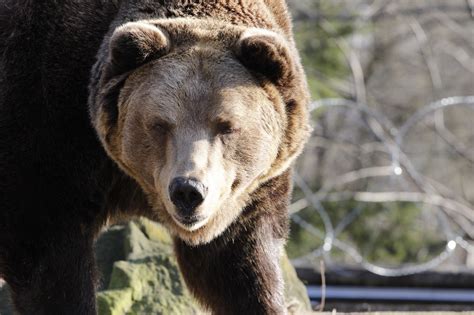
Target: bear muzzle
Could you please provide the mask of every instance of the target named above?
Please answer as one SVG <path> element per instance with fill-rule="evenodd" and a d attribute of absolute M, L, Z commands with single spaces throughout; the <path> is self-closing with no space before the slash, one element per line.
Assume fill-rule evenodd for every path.
<path fill-rule="evenodd" d="M 191 177 L 175 177 L 169 186 L 169 196 L 176 209 L 176 213 L 173 216 L 178 223 L 188 229 L 190 229 L 194 227 L 202 221 L 204 221 L 205 217 L 196 213 L 196 209 L 203 203 L 206 197 L 208 189 L 205 185 L 196 179 Z"/>

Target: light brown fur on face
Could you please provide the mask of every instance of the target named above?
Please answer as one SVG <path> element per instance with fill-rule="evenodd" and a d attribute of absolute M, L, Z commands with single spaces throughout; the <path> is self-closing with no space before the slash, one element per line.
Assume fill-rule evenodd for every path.
<path fill-rule="evenodd" d="M 183 239 L 190 243 L 196 244 L 209 242 L 218 235 L 239 215 L 248 199 L 248 195 L 269 171 L 277 155 L 285 122 L 284 105 L 281 99 L 271 99 L 265 89 L 261 87 L 245 67 L 237 61 L 234 55 L 218 43 L 208 42 L 198 42 L 182 51 L 171 53 L 134 71 L 126 81 L 119 98 L 119 123 L 116 130 L 116 142 L 110 150 L 114 152 L 116 161 L 139 182 L 149 198 L 159 218 Z M 170 199 L 168 188 L 173 179 L 180 176 L 196 178 L 208 188 L 208 193 L 204 201 L 196 210 L 196 214 L 203 218 L 195 226 L 184 226 L 174 219 L 177 210 Z M 229 134 L 222 134 L 222 125 L 231 129 Z"/>
<path fill-rule="evenodd" d="M 249 201 L 250 195 L 260 184 L 284 172 L 300 151 L 308 129 L 297 112 L 306 100 L 305 85 L 301 87 L 300 99 L 294 97 L 295 84 L 299 84 L 298 65 L 292 59 L 292 50 L 281 35 L 267 30 L 234 26 L 206 20 L 174 19 L 128 23 L 121 27 L 112 35 L 110 65 L 104 69 L 105 76 L 116 76 L 109 85 L 123 77 L 118 98 L 116 123 L 111 125 L 109 112 L 99 112 L 97 128 L 102 134 L 103 145 L 121 168 L 138 182 L 148 197 L 157 217 L 182 239 L 192 244 L 207 243 L 224 231 L 238 216 Z M 194 178 L 204 185 L 208 194 L 195 213 L 200 219 L 196 224 L 185 226 L 176 220 L 177 210 L 170 198 L 169 188 L 172 180 L 178 177 Z M 120 49 L 139 50 L 136 57 L 123 59 Z M 295 138 L 296 122 L 302 125 Z M 158 41 L 154 47 L 151 41 Z"/>

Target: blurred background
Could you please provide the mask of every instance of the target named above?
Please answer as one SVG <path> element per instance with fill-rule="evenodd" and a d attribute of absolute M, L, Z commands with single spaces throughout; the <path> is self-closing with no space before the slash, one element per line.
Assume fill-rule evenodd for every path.
<path fill-rule="evenodd" d="M 291 236 L 287 246 L 288 254 L 300 277 L 307 285 L 313 306 L 327 310 L 350 311 L 389 310 L 474 310 L 474 0 L 290 0 L 296 38 L 309 81 L 313 99 L 312 108 L 313 132 L 312 137 L 297 165 L 292 212 Z"/>

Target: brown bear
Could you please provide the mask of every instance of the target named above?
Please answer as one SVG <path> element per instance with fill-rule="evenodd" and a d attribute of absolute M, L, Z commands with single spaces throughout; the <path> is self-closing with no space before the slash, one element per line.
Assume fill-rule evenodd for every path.
<path fill-rule="evenodd" d="M 288 230 L 287 207 L 291 190 L 291 165 L 300 152 L 309 134 L 307 104 L 308 94 L 304 75 L 294 43 L 288 11 L 284 0 L 119 0 L 5 1 L 0 7 L 0 155 L 0 274 L 10 285 L 15 306 L 20 314 L 94 314 L 96 283 L 93 242 L 103 226 L 123 219 L 140 215 L 162 222 L 173 235 L 179 265 L 188 287 L 205 308 L 216 314 L 286 314 L 278 263 Z"/>

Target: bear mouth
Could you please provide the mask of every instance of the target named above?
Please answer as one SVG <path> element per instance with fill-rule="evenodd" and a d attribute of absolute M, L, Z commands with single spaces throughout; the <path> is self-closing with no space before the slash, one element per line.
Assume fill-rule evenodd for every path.
<path fill-rule="evenodd" d="M 183 215 L 173 214 L 173 219 L 176 223 L 178 225 L 182 228 L 188 231 L 193 231 L 197 230 L 202 227 L 207 223 L 209 218 L 203 216 L 195 215 Z"/>

